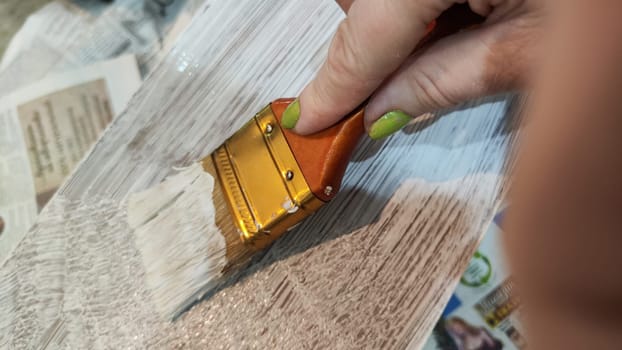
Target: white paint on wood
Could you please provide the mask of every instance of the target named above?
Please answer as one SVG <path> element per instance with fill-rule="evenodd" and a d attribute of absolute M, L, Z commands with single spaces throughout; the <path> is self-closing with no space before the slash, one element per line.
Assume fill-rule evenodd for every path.
<path fill-rule="evenodd" d="M 215 209 L 212 199 L 214 180 L 212 176 L 204 171 L 200 163 L 196 163 L 168 177 L 161 184 L 130 196 L 128 200 L 128 223 L 134 233 L 146 274 L 146 283 L 157 309 L 165 319 L 170 320 L 181 305 L 207 285 L 216 285 L 222 275 L 222 271 L 226 264 L 226 245 L 221 230 L 216 226 Z"/>

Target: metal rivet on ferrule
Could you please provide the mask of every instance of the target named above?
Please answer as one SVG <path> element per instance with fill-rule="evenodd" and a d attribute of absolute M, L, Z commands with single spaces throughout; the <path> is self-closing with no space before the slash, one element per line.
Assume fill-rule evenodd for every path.
<path fill-rule="evenodd" d="M 324 194 L 327 196 L 330 196 L 332 194 L 333 190 L 332 186 L 326 186 L 324 190 Z"/>
<path fill-rule="evenodd" d="M 294 176 L 294 175 L 293 171 L 289 170 L 287 170 L 285 176 L 286 179 L 288 180 L 292 180 Z"/>
<path fill-rule="evenodd" d="M 273 128 L 272 124 L 268 123 L 267 125 L 266 123 L 265 130 L 265 134 L 269 135 L 270 134 L 272 133 L 273 129 Z"/>

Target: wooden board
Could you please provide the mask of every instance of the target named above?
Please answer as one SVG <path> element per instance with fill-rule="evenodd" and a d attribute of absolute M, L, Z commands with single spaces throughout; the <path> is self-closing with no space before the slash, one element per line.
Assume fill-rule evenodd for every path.
<path fill-rule="evenodd" d="M 43 212 L 36 225 L 0 270 L 0 347 L 28 348 L 50 338 L 67 348 L 247 348 L 420 348 L 436 321 L 497 206 L 504 183 L 504 154 L 514 137 L 503 118 L 509 107 L 503 99 L 491 99 L 420 125 L 413 125 L 387 141 L 362 143 L 347 173 L 343 191 L 337 199 L 273 246 L 245 276 L 198 305 L 173 324 L 159 318 L 144 284 L 144 270 L 126 219 L 125 202 L 128 195 L 159 183 L 177 167 L 189 165 L 214 149 L 266 103 L 278 97 L 295 96 L 311 78 L 325 56 L 330 38 L 343 15 L 332 0 L 311 1 L 301 0 L 208 0 L 170 54 L 150 77 L 131 102 L 126 112 L 118 117 Z"/>

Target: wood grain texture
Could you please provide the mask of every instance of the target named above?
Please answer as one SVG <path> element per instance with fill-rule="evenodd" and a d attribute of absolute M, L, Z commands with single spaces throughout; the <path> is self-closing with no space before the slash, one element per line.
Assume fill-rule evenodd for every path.
<path fill-rule="evenodd" d="M 296 96 L 319 67 L 342 13 L 332 0 L 311 1 L 299 0 L 209 0 L 171 52 L 134 97 L 125 113 L 118 117 L 43 212 L 41 218 L 0 271 L 3 283 L 0 287 L 0 341 L 1 347 L 28 348 L 61 320 L 68 334 L 63 341 L 64 348 L 252 348 L 365 348 L 418 349 L 429 334 L 496 208 L 504 185 L 505 153 L 514 136 L 503 117 L 511 106 L 502 99 L 491 99 L 413 126 L 384 142 L 363 141 L 347 171 L 340 196 L 277 243 L 238 281 L 234 281 L 171 324 L 159 319 L 145 285 L 145 275 L 123 207 L 128 195 L 158 184 L 177 167 L 188 165 L 209 153 L 267 103 L 282 96 Z"/>

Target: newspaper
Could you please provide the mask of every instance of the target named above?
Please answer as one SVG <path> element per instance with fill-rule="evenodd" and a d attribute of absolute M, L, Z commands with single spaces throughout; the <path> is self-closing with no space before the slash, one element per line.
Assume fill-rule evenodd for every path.
<path fill-rule="evenodd" d="M 141 84 L 141 79 L 134 55 L 125 55 L 113 60 L 105 61 L 79 69 L 51 75 L 44 79 L 0 98 L 0 262 L 2 262 L 33 223 L 37 213 L 46 203 L 116 115 L 123 111 L 128 101 Z"/>
<path fill-rule="evenodd" d="M 10 63 L 19 59 L 22 53 L 26 53 L 34 49 L 44 49 L 60 54 L 65 50 L 69 48 L 71 42 L 78 41 L 84 29 L 92 26 L 95 19 L 88 13 L 72 3 L 62 1 L 60 2 L 51 2 L 29 16 L 21 27 L 12 38 L 0 61 L 0 70 L 6 69 Z M 40 60 L 41 57 L 34 57 Z"/>
<path fill-rule="evenodd" d="M 517 350 L 526 349 L 527 343 L 525 339 L 524 330 L 519 321 L 520 317 L 520 301 L 514 293 L 514 282 L 508 272 L 501 245 L 501 224 L 503 216 L 505 210 L 501 210 L 495 217 L 478 250 L 474 255 L 461 280 L 444 311 L 432 334 L 423 349 L 428 350 Z"/>
<path fill-rule="evenodd" d="M 141 73 L 145 76 L 153 70 L 170 49 L 178 36 L 187 27 L 194 13 L 205 0 L 176 0 L 166 7 L 166 13 L 163 15 L 147 8 L 145 0 L 118 0 L 101 7 L 100 11 L 89 12 L 67 0 L 58 0 L 49 3 L 30 16 L 11 41 L 0 63 L 0 96 L 45 77 L 49 73 L 73 69 L 128 53 L 135 54 Z"/>

